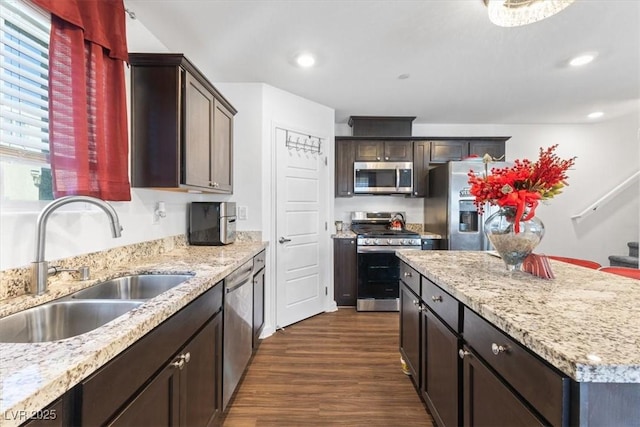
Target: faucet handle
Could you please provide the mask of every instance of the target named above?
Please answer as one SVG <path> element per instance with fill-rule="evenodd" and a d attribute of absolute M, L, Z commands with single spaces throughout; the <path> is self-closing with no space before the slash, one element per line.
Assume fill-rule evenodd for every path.
<path fill-rule="evenodd" d="M 91 279 L 90 278 L 90 271 L 89 266 L 80 266 L 77 270 L 77 271 L 79 274 L 79 280 L 83 281 Z"/>
<path fill-rule="evenodd" d="M 58 266 L 49 267 L 49 274 L 56 275 L 61 272 L 70 272 L 79 274 L 78 280 L 83 281 L 90 279 L 90 271 L 89 266 L 81 266 L 76 269 L 71 269 L 63 268 Z"/>

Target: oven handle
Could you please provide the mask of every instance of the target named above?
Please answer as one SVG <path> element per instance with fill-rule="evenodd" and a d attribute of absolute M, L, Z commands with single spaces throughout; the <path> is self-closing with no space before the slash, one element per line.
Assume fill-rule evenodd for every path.
<path fill-rule="evenodd" d="M 422 250 L 421 246 L 357 246 L 357 253 L 389 253 L 394 254 L 398 250 Z"/>

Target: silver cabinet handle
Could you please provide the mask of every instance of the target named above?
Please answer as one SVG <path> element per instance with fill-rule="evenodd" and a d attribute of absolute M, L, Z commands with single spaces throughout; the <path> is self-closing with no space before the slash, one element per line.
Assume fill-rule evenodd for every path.
<path fill-rule="evenodd" d="M 442 296 L 432 296 L 431 298 L 433 302 L 443 302 L 443 300 Z"/>
<path fill-rule="evenodd" d="M 292 240 L 290 239 L 289 239 L 282 237 L 279 239 L 279 243 L 283 244 L 284 243 L 289 242 Z"/>
<path fill-rule="evenodd" d="M 184 368 L 185 364 L 190 362 L 191 357 L 190 352 L 185 353 L 187 354 L 182 354 L 177 358 L 178 360 L 171 363 L 171 366 L 175 367 L 181 370 Z"/>
<path fill-rule="evenodd" d="M 461 349 L 460 349 L 458 353 L 460 359 L 464 359 L 467 356 L 471 355 L 471 352 Z"/>
<path fill-rule="evenodd" d="M 410 272 L 404 272 L 404 277 L 412 277 L 412 273 Z"/>
<path fill-rule="evenodd" d="M 492 342 L 491 349 L 494 355 L 498 355 L 501 353 L 507 353 L 509 349 L 509 346 L 507 345 L 499 345 L 495 343 L 493 343 Z"/>

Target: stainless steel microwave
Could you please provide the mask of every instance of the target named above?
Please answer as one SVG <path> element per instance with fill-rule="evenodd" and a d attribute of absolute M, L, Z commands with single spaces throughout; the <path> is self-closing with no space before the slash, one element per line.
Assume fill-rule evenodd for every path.
<path fill-rule="evenodd" d="M 413 191 L 413 162 L 354 162 L 354 194 L 411 194 Z"/>

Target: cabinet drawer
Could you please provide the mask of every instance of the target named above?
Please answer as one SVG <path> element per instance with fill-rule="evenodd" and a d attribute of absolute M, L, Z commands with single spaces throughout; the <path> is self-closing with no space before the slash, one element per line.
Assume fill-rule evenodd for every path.
<path fill-rule="evenodd" d="M 463 338 L 472 349 L 492 368 L 499 374 L 552 425 L 567 425 L 569 415 L 562 410 L 569 407 L 563 404 L 569 397 L 569 379 L 560 374 L 540 360 L 531 352 L 471 310 L 465 307 L 464 318 Z"/>
<path fill-rule="evenodd" d="M 459 321 L 460 303 L 452 296 L 443 290 L 438 286 L 426 278 L 423 278 L 421 298 L 433 312 L 437 314 L 452 330 L 459 332 L 460 323 Z"/>
<path fill-rule="evenodd" d="M 416 295 L 420 295 L 420 274 L 415 270 L 406 264 L 403 261 L 400 265 L 400 277 L 403 282 L 407 284 L 407 285 Z"/>

